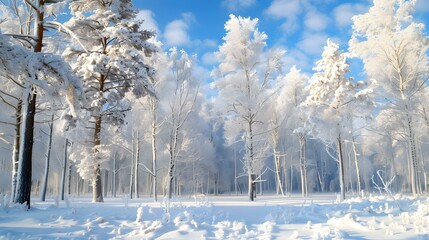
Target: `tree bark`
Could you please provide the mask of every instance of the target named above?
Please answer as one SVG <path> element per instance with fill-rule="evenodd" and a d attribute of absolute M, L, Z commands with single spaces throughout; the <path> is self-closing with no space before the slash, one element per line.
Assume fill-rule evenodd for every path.
<path fill-rule="evenodd" d="M 51 119 L 51 121 L 49 125 L 49 138 L 47 150 L 45 166 L 44 179 L 43 187 L 42 188 L 42 192 L 41 201 L 45 201 L 47 189 L 49 172 L 50 164 L 50 160 L 52 145 L 53 132 L 53 128 L 54 114 L 52 114 Z"/>
<path fill-rule="evenodd" d="M 13 151 L 12 166 L 12 179 L 11 200 L 15 201 L 16 188 L 17 182 L 17 177 L 19 162 L 19 156 L 21 140 L 21 133 L 20 133 L 22 117 L 22 104 L 23 104 L 22 100 L 19 100 L 17 106 L 15 114 L 15 135 Z"/>
<path fill-rule="evenodd" d="M 24 113 L 23 117 L 24 121 L 22 127 L 23 138 L 22 147 L 20 150 L 20 155 L 18 171 L 17 178 L 17 186 L 15 198 L 15 203 L 26 204 L 27 208 L 30 208 L 31 189 L 32 181 L 32 156 L 34 136 L 34 121 L 36 109 L 36 98 L 37 94 L 33 93 L 34 88 L 32 86 L 32 91 L 28 95 L 26 104 L 24 106 Z"/>
<path fill-rule="evenodd" d="M 117 154 L 115 151 L 113 158 L 113 166 L 112 187 L 112 195 L 115 199 L 116 197 L 116 175 L 117 171 L 116 166 L 116 158 Z"/>
<path fill-rule="evenodd" d="M 341 196 L 341 200 L 345 200 L 346 199 L 345 192 L 345 183 L 344 166 L 344 162 L 342 146 L 342 140 L 341 136 L 338 136 L 337 140 L 338 146 L 338 152 L 339 170 L 339 177 Z"/>
<path fill-rule="evenodd" d="M 357 182 L 357 190 L 358 194 L 362 189 L 361 184 L 360 170 L 359 157 L 358 157 L 359 155 L 357 151 L 356 143 L 354 137 L 352 137 L 352 144 L 354 156 L 356 170 Z"/>
<path fill-rule="evenodd" d="M 65 189 L 66 175 L 67 171 L 68 155 L 68 145 L 69 143 L 67 138 L 65 139 L 64 150 L 64 158 L 62 174 L 61 179 L 61 188 L 60 192 L 61 196 L 61 200 L 64 200 L 65 198 Z"/>
<path fill-rule="evenodd" d="M 169 149 L 170 157 L 169 167 L 168 176 L 168 195 L 169 199 L 172 199 L 173 187 L 174 174 L 176 162 L 176 158 L 178 142 L 179 127 L 177 126 L 173 129 L 173 133 L 171 137 L 170 135 L 170 145 Z"/>
<path fill-rule="evenodd" d="M 139 179 L 138 177 L 139 171 L 138 172 L 139 168 L 140 148 L 140 140 L 139 131 L 137 131 L 137 139 L 135 145 L 136 143 L 136 149 L 135 164 L 134 171 L 135 169 L 134 178 L 134 190 L 136 198 L 139 198 L 139 193 L 138 189 L 139 187 L 138 183 Z"/>
<path fill-rule="evenodd" d="M 92 186 L 93 196 L 92 202 L 103 202 L 102 182 L 101 175 L 100 165 L 98 162 L 94 167 L 94 174 L 92 182 Z M 102 117 L 98 115 L 95 119 L 94 143 L 94 147 L 97 148 L 101 143 L 101 135 L 100 137 L 101 131 L 101 127 Z M 100 150 L 95 149 L 95 153 L 97 158 L 98 158 L 98 151 Z"/>
<path fill-rule="evenodd" d="M 153 183 L 152 189 L 154 201 L 157 202 L 157 158 L 156 139 L 156 100 L 152 100 L 152 112 L 153 116 L 152 123 L 152 185 Z"/>
<path fill-rule="evenodd" d="M 252 114 L 250 109 L 249 109 L 247 118 L 248 120 L 248 136 L 246 139 L 246 147 L 248 152 L 248 156 L 246 156 L 247 165 L 247 169 L 249 177 L 249 187 L 248 192 L 250 200 L 253 201 L 256 194 L 254 187 L 254 179 L 251 179 L 256 176 L 253 172 L 254 157 L 253 140 L 253 129 Z M 249 96 L 250 94 L 250 89 L 249 91 Z"/>
<path fill-rule="evenodd" d="M 305 135 L 301 133 L 299 134 L 300 152 L 300 166 L 301 184 L 302 196 L 307 198 L 308 194 L 307 173 L 306 153 L 306 142 Z"/>
<path fill-rule="evenodd" d="M 411 167 L 410 171 L 411 169 L 410 179 L 411 183 L 412 193 L 414 196 L 418 195 L 422 191 L 420 191 L 418 171 L 418 163 L 416 149 L 415 136 L 412 124 L 412 118 L 408 112 L 407 114 L 407 123 L 409 142 L 410 153 Z"/>
<path fill-rule="evenodd" d="M 256 185 L 255 181 L 256 179 L 256 174 L 249 174 L 248 177 L 248 186 L 249 190 L 248 193 L 250 201 L 254 201 L 255 196 L 256 198 L 256 193 L 255 189 Z"/>
<path fill-rule="evenodd" d="M 22 148 L 20 148 L 20 155 L 17 179 L 17 186 L 15 198 L 15 202 L 23 204 L 24 203 L 30 208 L 31 189 L 32 177 L 32 157 L 34 137 L 34 122 L 36 111 L 36 105 L 37 95 L 35 91 L 35 87 L 31 86 L 30 92 L 28 94 L 24 110 L 22 130 Z M 36 41 L 34 47 L 34 52 L 41 52 L 43 46 L 44 28 L 43 24 L 44 20 L 44 0 L 38 0 L 38 8 L 34 9 L 36 12 L 36 20 L 35 27 Z"/>
<path fill-rule="evenodd" d="M 135 157 L 135 152 L 134 133 L 133 131 L 132 142 L 132 153 L 130 171 L 130 177 L 129 194 L 131 199 L 133 198 L 134 182 L 134 177 L 135 169 L 134 171 L 135 163 L 134 165 Z"/>
<path fill-rule="evenodd" d="M 70 162 L 68 169 L 68 195 L 71 195 L 71 190 L 72 174 L 72 165 Z M 66 138 L 66 143 L 68 143 L 67 139 Z"/>

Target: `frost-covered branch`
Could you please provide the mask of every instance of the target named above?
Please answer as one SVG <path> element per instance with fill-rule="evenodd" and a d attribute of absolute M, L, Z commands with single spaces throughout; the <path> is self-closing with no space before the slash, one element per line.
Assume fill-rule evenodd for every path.
<path fill-rule="evenodd" d="M 384 178 L 380 174 L 385 171 L 381 170 L 377 170 L 377 175 L 379 179 L 381 182 L 382 186 L 380 186 L 376 183 L 374 179 L 374 175 L 372 175 L 371 179 L 373 184 L 375 187 L 375 188 L 379 190 L 379 191 L 381 195 L 382 191 L 383 189 L 388 195 L 392 197 L 392 193 L 390 189 L 391 184 L 392 184 L 395 179 L 396 176 L 391 177 L 391 179 L 390 180 L 386 182 Z"/>
<path fill-rule="evenodd" d="M 82 48 L 85 52 L 89 52 L 88 51 L 85 46 L 81 41 L 80 37 L 75 34 L 72 30 L 63 24 L 58 22 L 52 21 L 45 21 L 44 26 L 47 27 L 51 27 L 58 30 L 59 31 L 67 34 L 73 38 Z M 45 1 L 46 3 L 46 0 Z"/>

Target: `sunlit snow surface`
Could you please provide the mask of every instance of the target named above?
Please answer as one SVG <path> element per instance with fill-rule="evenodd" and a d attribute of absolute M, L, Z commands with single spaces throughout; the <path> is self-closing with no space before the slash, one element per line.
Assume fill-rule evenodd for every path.
<path fill-rule="evenodd" d="M 245 196 L 203 196 L 175 198 L 168 204 L 162 199 L 156 204 L 149 198 L 133 199 L 129 201 L 126 197 L 118 198 L 106 198 L 104 203 L 91 203 L 89 198 L 71 198 L 67 201 L 56 201 L 52 198 L 45 202 L 34 201 L 31 209 L 27 212 L 20 206 L 0 206 L 0 239 L 173 239 L 344 239 L 429 239 L 429 201 L 427 197 L 414 198 L 407 196 L 395 196 L 395 199 L 382 196 L 349 197 L 345 202 L 338 202 L 335 194 L 322 195 L 318 194 L 305 199 L 297 195 L 283 197 L 270 195 L 258 196 L 255 202 L 249 202 Z"/>

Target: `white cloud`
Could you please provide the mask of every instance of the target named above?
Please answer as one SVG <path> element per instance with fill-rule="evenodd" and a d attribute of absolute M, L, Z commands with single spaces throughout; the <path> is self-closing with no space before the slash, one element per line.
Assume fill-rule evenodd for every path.
<path fill-rule="evenodd" d="M 307 33 L 303 35 L 303 39 L 297 43 L 297 47 L 307 54 L 315 55 L 319 55 L 323 52 L 323 48 L 326 43 L 328 37 L 326 35 L 322 34 L 315 34 Z"/>
<path fill-rule="evenodd" d="M 235 11 L 242 8 L 245 8 L 253 6 L 256 2 L 256 0 L 223 0 L 221 5 L 227 8 L 231 11 Z"/>
<path fill-rule="evenodd" d="M 346 3 L 340 5 L 334 9 L 334 17 L 337 25 L 341 27 L 351 26 L 352 24 L 352 16 L 360 14 L 365 12 L 368 10 L 368 6 L 366 6 L 362 4 L 356 4 Z"/>
<path fill-rule="evenodd" d="M 191 41 L 191 39 L 188 33 L 189 27 L 190 29 L 190 24 L 191 24 L 196 21 L 195 16 L 191 13 L 183 13 L 182 15 L 182 19 L 177 19 L 171 22 L 166 25 L 165 30 L 163 36 L 165 40 L 165 44 L 168 46 L 182 46 L 189 45 Z"/>
<path fill-rule="evenodd" d="M 138 20 L 143 20 L 143 22 L 141 26 L 141 29 L 145 30 L 154 31 L 158 34 L 156 35 L 160 34 L 159 28 L 157 23 L 155 19 L 154 18 L 154 14 L 152 11 L 148 10 L 140 10 L 137 15 L 136 18 Z"/>
<path fill-rule="evenodd" d="M 204 39 L 206 40 L 203 40 L 202 44 L 204 45 L 202 46 L 213 48 L 217 48 L 218 46 L 218 44 L 216 40 L 208 39 Z"/>
<path fill-rule="evenodd" d="M 263 12 L 269 16 L 278 19 L 284 19 L 285 21 L 281 26 L 282 29 L 287 32 L 293 32 L 299 28 L 299 20 L 298 16 L 301 14 L 303 5 L 301 0 L 274 0 L 268 8 Z"/>
<path fill-rule="evenodd" d="M 190 12 L 186 12 L 181 14 L 184 21 L 189 24 L 196 22 L 196 19 L 194 15 Z"/>
<path fill-rule="evenodd" d="M 202 59 L 202 63 L 206 65 L 214 65 L 218 63 L 219 63 L 219 61 L 216 56 L 214 52 L 207 52 L 203 54 Z"/>
<path fill-rule="evenodd" d="M 175 20 L 167 24 L 167 25 L 164 32 L 164 38 L 167 46 L 179 46 L 186 45 L 190 42 L 190 38 L 187 32 L 189 28 L 188 24 L 185 21 L 181 20 Z"/>
<path fill-rule="evenodd" d="M 305 25 L 307 30 L 317 31 L 321 31 L 325 29 L 327 27 L 329 20 L 329 18 L 323 14 L 320 13 L 316 11 L 311 11 L 306 14 L 304 22 Z"/>
<path fill-rule="evenodd" d="M 311 71 L 312 67 L 312 63 L 307 54 L 303 53 L 301 50 L 297 49 L 292 49 L 286 53 L 283 59 L 283 67 L 284 71 L 285 70 L 289 69 L 296 64 L 297 68 L 302 69 L 306 71 Z"/>
<path fill-rule="evenodd" d="M 266 14 L 275 18 L 282 18 L 287 19 L 295 17 L 301 12 L 301 9 L 300 0 L 274 0 L 265 12 Z"/>

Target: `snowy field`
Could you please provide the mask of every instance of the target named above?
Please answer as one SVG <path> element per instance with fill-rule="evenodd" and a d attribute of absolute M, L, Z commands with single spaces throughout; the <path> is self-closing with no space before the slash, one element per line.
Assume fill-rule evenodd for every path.
<path fill-rule="evenodd" d="M 156 203 L 149 198 L 145 198 L 129 200 L 125 198 L 106 198 L 104 203 L 91 203 L 89 198 L 74 198 L 59 202 L 52 198 L 45 202 L 35 201 L 28 212 L 18 205 L 8 207 L 2 205 L 0 211 L 0 239 L 172 239 L 342 239 L 429 239 L 429 198 L 414 198 L 396 195 L 394 199 L 376 196 L 357 197 L 338 203 L 336 194 L 312 195 L 306 199 L 296 195 L 284 197 L 274 196 L 258 196 L 255 202 L 249 202 L 245 196 L 205 196 L 174 198 L 168 206 L 165 201 Z"/>

